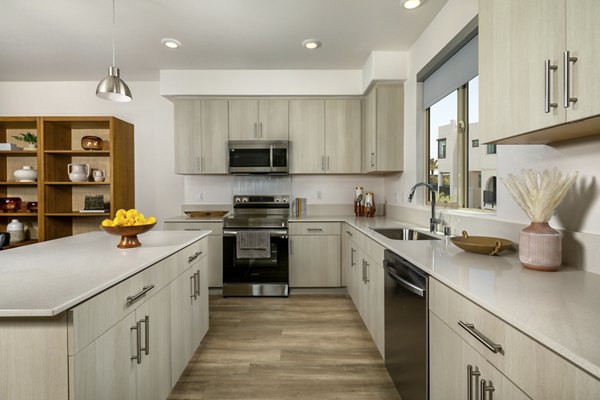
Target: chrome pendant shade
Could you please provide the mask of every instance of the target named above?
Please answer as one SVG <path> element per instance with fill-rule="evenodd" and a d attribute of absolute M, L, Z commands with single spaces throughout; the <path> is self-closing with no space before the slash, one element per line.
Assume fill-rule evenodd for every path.
<path fill-rule="evenodd" d="M 115 0 L 112 0 L 113 21 L 112 40 L 112 57 L 113 63 L 108 69 L 108 76 L 101 80 L 96 89 L 96 95 L 101 98 L 118 102 L 128 102 L 132 100 L 132 95 L 130 90 L 126 83 L 120 78 L 119 68 L 116 67 L 115 58 Z"/>
<path fill-rule="evenodd" d="M 101 80 L 96 89 L 96 95 L 104 99 L 119 102 L 128 102 L 132 100 L 132 95 L 130 90 L 126 83 L 119 77 L 119 68 L 112 66 L 108 68 L 108 76 Z"/>

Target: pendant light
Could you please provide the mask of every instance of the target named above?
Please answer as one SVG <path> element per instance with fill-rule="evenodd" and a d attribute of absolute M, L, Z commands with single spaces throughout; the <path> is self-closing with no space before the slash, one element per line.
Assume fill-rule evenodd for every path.
<path fill-rule="evenodd" d="M 96 95 L 104 99 L 119 102 L 128 102 L 132 100 L 132 95 L 130 90 L 126 83 L 119 77 L 119 68 L 116 67 L 115 58 L 115 0 L 112 0 L 113 19 L 112 42 L 112 65 L 108 69 L 108 76 L 100 81 L 96 90 Z"/>

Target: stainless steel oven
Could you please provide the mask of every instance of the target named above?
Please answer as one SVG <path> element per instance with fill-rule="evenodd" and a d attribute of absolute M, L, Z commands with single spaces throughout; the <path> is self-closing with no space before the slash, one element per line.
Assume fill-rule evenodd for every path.
<path fill-rule="evenodd" d="M 289 290 L 288 233 L 289 199 L 288 195 L 274 196 L 247 196 L 235 195 L 234 200 L 234 214 L 224 219 L 223 244 L 223 296 L 288 296 Z M 248 247 L 243 246 L 248 239 L 252 245 Z"/>

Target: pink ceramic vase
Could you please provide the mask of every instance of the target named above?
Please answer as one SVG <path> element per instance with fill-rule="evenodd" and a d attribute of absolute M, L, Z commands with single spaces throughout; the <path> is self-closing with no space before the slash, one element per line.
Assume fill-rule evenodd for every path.
<path fill-rule="evenodd" d="M 532 222 L 529 226 L 525 228 L 520 232 L 519 245 L 519 258 L 523 266 L 530 269 L 545 271 L 557 271 L 560 267 L 562 262 L 561 233 L 550 227 L 548 223 L 540 222 Z"/>

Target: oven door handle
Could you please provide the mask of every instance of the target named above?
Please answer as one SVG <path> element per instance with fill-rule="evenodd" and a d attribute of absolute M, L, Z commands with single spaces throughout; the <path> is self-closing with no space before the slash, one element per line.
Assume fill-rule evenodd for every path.
<path fill-rule="evenodd" d="M 270 232 L 270 236 L 283 236 L 287 237 L 289 231 L 285 230 L 269 230 L 266 232 Z M 240 231 L 238 230 L 223 230 L 223 236 L 234 237 L 232 236 L 237 236 Z"/>

